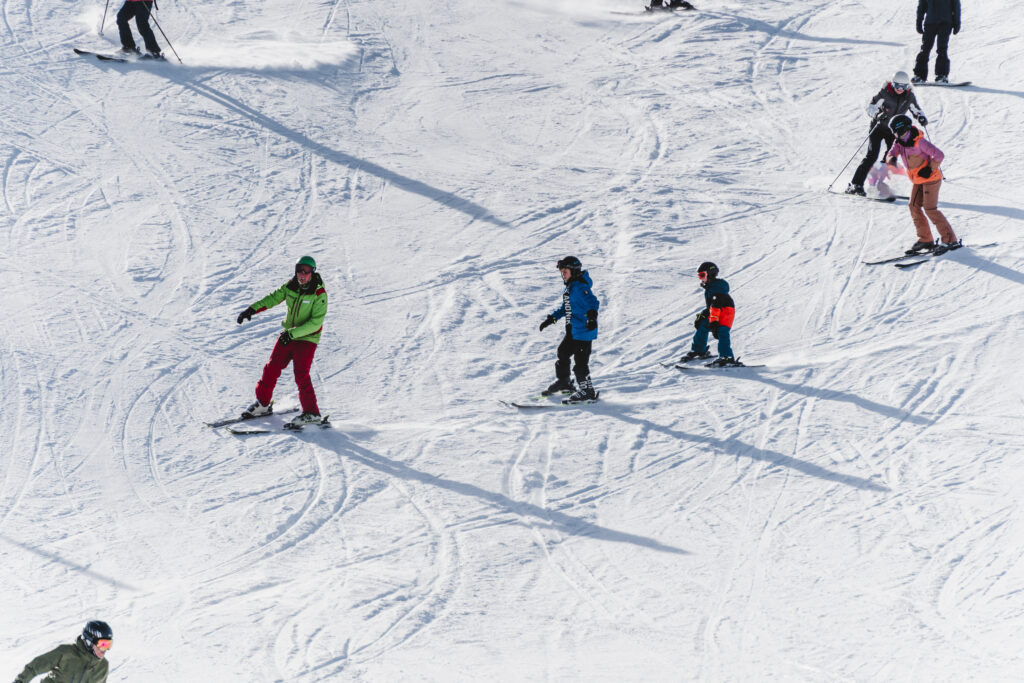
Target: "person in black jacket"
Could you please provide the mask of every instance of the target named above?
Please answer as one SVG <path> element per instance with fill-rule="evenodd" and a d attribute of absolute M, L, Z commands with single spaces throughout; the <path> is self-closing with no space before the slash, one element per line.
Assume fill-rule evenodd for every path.
<path fill-rule="evenodd" d="M 912 114 L 922 126 L 927 126 L 927 119 L 920 107 L 912 90 L 908 76 L 905 71 L 897 71 L 893 76 L 872 99 L 866 109 L 867 114 L 871 117 L 868 152 L 855 171 L 852 180 L 844 193 L 865 196 L 864 183 L 872 167 L 878 159 L 879 152 L 888 150 L 895 139 L 889 128 L 889 123 L 892 117 L 907 113 Z"/>
<path fill-rule="evenodd" d="M 912 82 L 919 83 L 927 80 L 929 59 L 931 50 L 936 41 L 935 82 L 947 83 L 950 66 L 948 55 L 948 45 L 950 34 L 958 34 L 961 26 L 961 7 L 960 0 L 918 0 L 916 30 L 922 37 L 922 46 L 916 60 Z"/>

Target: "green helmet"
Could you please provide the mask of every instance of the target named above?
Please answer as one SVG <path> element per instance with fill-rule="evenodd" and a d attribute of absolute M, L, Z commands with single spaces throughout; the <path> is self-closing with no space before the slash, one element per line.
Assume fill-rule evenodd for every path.
<path fill-rule="evenodd" d="M 316 269 L 316 263 L 313 257 L 307 255 L 300 258 L 296 264 L 296 266 L 304 265 L 310 267 L 314 272 Z"/>

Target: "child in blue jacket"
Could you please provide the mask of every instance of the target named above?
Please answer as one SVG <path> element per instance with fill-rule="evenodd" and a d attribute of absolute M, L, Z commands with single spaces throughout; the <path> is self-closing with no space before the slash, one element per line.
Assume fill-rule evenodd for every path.
<path fill-rule="evenodd" d="M 685 363 L 695 359 L 711 357 L 708 347 L 708 337 L 709 331 L 718 341 L 718 358 L 708 365 L 715 367 L 741 366 L 743 364 L 734 359 L 731 344 L 731 330 L 735 313 L 735 305 L 729 293 L 729 284 L 723 279 L 718 278 L 719 269 L 713 262 L 703 262 L 698 269 L 698 276 L 705 291 L 706 308 L 698 314 L 694 322 L 696 330 L 694 334 L 690 351 L 681 358 L 680 363 Z"/>
<path fill-rule="evenodd" d="M 592 291 L 593 282 L 587 271 L 583 270 L 580 260 L 574 256 L 568 256 L 558 261 L 557 267 L 560 272 L 565 286 L 561 305 L 545 318 L 540 327 L 541 331 L 561 318 L 565 318 L 565 335 L 557 350 L 556 381 L 541 393 L 547 395 L 558 393 L 571 394 L 565 403 L 589 402 L 598 399 L 589 374 L 589 358 L 591 354 L 593 340 L 597 339 L 597 320 L 600 303 Z M 578 389 L 573 393 L 574 387 L 570 375 L 570 360 L 574 361 L 573 373 L 578 383 Z"/>

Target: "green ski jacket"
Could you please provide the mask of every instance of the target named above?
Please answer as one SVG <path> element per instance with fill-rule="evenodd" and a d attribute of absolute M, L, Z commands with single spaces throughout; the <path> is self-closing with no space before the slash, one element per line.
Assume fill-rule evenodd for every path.
<path fill-rule="evenodd" d="M 108 663 L 105 658 L 96 657 L 80 636 L 74 644 L 61 645 L 53 650 L 33 659 L 16 678 L 14 683 L 27 683 L 37 676 L 49 672 L 41 683 L 107 683 Z"/>
<path fill-rule="evenodd" d="M 305 292 L 300 289 L 297 279 L 293 278 L 276 290 L 252 304 L 251 307 L 258 313 L 273 307 L 285 300 L 288 311 L 282 324 L 284 329 L 290 331 L 293 340 L 319 343 L 321 333 L 328 306 L 328 298 L 320 273 L 314 273 Z"/>

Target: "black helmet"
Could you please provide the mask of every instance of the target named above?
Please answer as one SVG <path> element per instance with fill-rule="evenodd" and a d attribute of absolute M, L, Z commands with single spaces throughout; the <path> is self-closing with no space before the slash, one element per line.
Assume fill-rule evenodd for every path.
<path fill-rule="evenodd" d="M 912 127 L 912 121 L 907 115 L 897 115 L 891 119 L 889 126 L 890 130 L 898 139 L 903 137 Z"/>
<path fill-rule="evenodd" d="M 557 262 L 557 269 L 568 268 L 574 276 L 582 272 L 582 263 L 576 256 L 567 256 Z"/>
<path fill-rule="evenodd" d="M 108 624 L 102 621 L 95 620 L 87 623 L 84 628 L 82 634 L 82 638 L 86 645 L 91 648 L 95 646 L 97 641 L 105 639 L 112 639 L 113 635 L 112 630 Z"/>
<path fill-rule="evenodd" d="M 698 268 L 698 277 L 702 273 L 706 273 L 707 279 L 712 280 L 716 279 L 719 272 L 718 266 L 712 262 L 703 262 Z"/>

